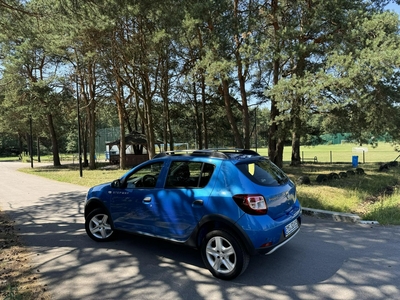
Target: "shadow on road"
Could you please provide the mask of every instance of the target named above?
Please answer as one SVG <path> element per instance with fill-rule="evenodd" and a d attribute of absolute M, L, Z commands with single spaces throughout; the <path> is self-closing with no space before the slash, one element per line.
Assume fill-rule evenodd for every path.
<path fill-rule="evenodd" d="M 104 243 L 96 243 L 87 236 L 84 229 L 83 208 L 85 194 L 79 191 L 54 193 L 41 198 L 30 206 L 25 206 L 10 214 L 18 222 L 23 241 L 36 253 L 34 266 L 48 284 L 56 299 L 211 299 L 254 299 L 259 298 L 272 299 L 271 292 L 285 298 L 298 298 L 299 293 L 307 294 L 317 298 L 320 291 L 314 286 L 337 276 L 336 282 L 330 282 L 334 288 L 344 288 L 351 282 L 345 271 L 338 273 L 345 263 L 359 259 L 359 253 L 367 252 L 368 243 L 363 238 L 357 241 L 349 228 L 330 229 L 305 217 L 300 233 L 289 243 L 269 256 L 253 256 L 246 272 L 233 281 L 223 281 L 213 278 L 201 261 L 199 251 L 157 239 L 121 233 L 115 241 Z M 362 270 L 367 274 L 363 282 L 359 282 L 360 288 L 374 281 L 383 286 L 393 277 L 389 270 L 385 273 L 381 271 L 378 278 L 375 268 Z M 372 230 L 368 237 L 383 245 L 386 238 L 377 239 Z M 350 268 L 357 267 L 355 262 Z"/>

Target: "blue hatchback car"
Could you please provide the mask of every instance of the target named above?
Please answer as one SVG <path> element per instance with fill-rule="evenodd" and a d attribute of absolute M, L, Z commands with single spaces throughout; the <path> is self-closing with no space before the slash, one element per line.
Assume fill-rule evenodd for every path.
<path fill-rule="evenodd" d="M 295 184 L 275 165 L 268 159 L 251 150 L 207 150 L 162 153 L 132 169 L 115 181 L 90 188 L 85 201 L 85 229 L 90 238 L 100 242 L 112 239 L 117 231 L 123 231 L 151 236 L 187 245 L 199 249 L 205 265 L 215 277 L 227 280 L 232 279 L 243 273 L 248 266 L 250 255 L 271 253 L 294 237 L 298 233 L 301 223 L 301 207 L 297 198 Z"/>

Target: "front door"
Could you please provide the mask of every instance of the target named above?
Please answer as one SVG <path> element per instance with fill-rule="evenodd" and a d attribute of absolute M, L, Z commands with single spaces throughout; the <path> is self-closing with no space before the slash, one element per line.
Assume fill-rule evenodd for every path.
<path fill-rule="evenodd" d="M 115 228 L 132 232 L 137 232 L 147 234 L 155 234 L 155 227 L 154 225 L 158 217 L 155 216 L 151 206 L 160 191 L 159 184 L 160 174 L 162 170 L 163 164 L 162 162 L 148 164 L 137 170 L 128 175 L 124 181 L 124 188 L 112 190 L 111 213 Z"/>

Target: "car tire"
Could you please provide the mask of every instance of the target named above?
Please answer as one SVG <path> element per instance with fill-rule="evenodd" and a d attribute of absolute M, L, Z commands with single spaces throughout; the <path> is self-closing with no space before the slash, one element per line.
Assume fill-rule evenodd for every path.
<path fill-rule="evenodd" d="M 332 179 L 335 180 L 339 179 L 339 175 L 337 173 L 333 172 L 328 175 L 328 179 Z"/>
<path fill-rule="evenodd" d="M 365 175 L 365 172 L 363 168 L 356 168 L 356 174 L 359 175 Z"/>
<path fill-rule="evenodd" d="M 86 231 L 90 238 L 98 242 L 104 242 L 109 241 L 114 238 L 115 232 L 112 227 L 110 221 L 110 217 L 104 209 L 98 208 L 89 213 L 85 221 L 85 227 Z"/>
<path fill-rule="evenodd" d="M 239 240 L 228 232 L 221 230 L 215 230 L 208 233 L 203 240 L 201 244 L 201 254 L 203 262 L 210 272 L 216 277 L 225 280 L 230 280 L 235 278 L 244 272 L 248 266 L 250 257 L 246 250 L 244 248 Z"/>
<path fill-rule="evenodd" d="M 327 182 L 328 180 L 328 176 L 324 174 L 319 174 L 316 179 L 317 182 L 320 183 Z"/>
<path fill-rule="evenodd" d="M 307 176 L 300 176 L 297 181 L 300 185 L 303 184 L 307 184 L 307 185 L 311 184 L 310 178 Z"/>

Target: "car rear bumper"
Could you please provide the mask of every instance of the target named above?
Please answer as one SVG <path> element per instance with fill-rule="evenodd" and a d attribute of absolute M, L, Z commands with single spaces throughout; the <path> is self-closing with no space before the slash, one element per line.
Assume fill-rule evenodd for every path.
<path fill-rule="evenodd" d="M 299 232 L 301 225 L 301 208 L 297 207 L 293 212 L 294 213 L 278 220 L 273 220 L 267 216 L 245 216 L 237 223 L 243 230 L 250 239 L 253 251 L 250 251 L 254 254 L 269 254 L 281 247 L 293 238 Z"/>
<path fill-rule="evenodd" d="M 293 233 L 289 236 L 285 238 L 276 245 L 272 246 L 273 247 L 257 249 L 256 251 L 261 254 L 268 255 L 274 252 L 278 249 L 283 246 L 293 238 L 295 237 L 300 230 L 300 225 L 299 228 Z"/>

